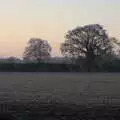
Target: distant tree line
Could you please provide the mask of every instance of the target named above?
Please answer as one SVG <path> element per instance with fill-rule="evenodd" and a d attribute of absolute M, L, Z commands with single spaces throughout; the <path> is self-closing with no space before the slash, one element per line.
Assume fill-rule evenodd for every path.
<path fill-rule="evenodd" d="M 12 60 L 14 58 L 8 59 L 14 62 L 7 63 L 4 63 L 4 62 L 0 64 L 0 71 L 8 71 L 33 72 L 53 72 L 51 71 L 58 72 L 120 72 L 120 58 L 119 60 L 120 54 L 120 41 L 113 37 L 110 37 L 102 26 L 98 24 L 89 24 L 91 25 L 80 26 L 75 28 L 75 29 L 68 31 L 66 35 L 65 34 L 65 39 L 64 43 L 62 43 L 60 48 L 61 52 L 64 57 L 65 58 L 70 60 L 69 64 L 67 63 L 48 63 L 49 59 L 51 59 L 51 54 L 52 48 L 48 42 L 48 41 L 40 39 L 41 38 L 34 38 L 30 39 L 26 48 L 23 54 L 23 59 L 21 63 L 16 63 Z"/>
<path fill-rule="evenodd" d="M 66 64 L 60 64 L 44 63 L 3 63 L 1 64 L 0 62 L 0 72 L 79 72 L 80 70 L 78 66 L 77 65 L 69 64 L 70 65 Z"/>

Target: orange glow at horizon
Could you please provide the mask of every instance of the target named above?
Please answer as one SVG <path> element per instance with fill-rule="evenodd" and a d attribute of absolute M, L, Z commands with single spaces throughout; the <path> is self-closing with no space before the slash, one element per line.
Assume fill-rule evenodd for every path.
<path fill-rule="evenodd" d="M 120 39 L 120 32 L 119 34 L 120 28 L 120 1 L 118 0 L 112 0 L 108 1 L 100 0 L 94 0 L 90 1 L 86 0 L 38 0 L 4 0 L 0 0 L 0 57 L 8 56 L 12 56 L 21 57 L 29 39 L 34 37 L 35 38 L 40 38 L 44 40 L 48 40 L 48 41 L 53 49 L 52 52 L 52 56 L 61 56 L 60 51 L 60 44 L 65 40 L 64 37 L 66 32 L 78 26 L 82 26 L 88 24 L 95 24 L 97 23 L 103 25 L 104 27 L 107 31 L 109 35 L 117 38 Z"/>

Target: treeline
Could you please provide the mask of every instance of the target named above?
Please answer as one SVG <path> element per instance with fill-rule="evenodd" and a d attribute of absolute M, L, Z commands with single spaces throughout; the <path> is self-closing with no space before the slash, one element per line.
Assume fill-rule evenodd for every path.
<path fill-rule="evenodd" d="M 58 63 L 60 64 L 56 63 L 2 63 L 4 62 L 0 63 L 0 72 L 89 72 L 87 71 L 86 70 L 86 69 L 77 64 L 66 64 Z M 113 61 L 103 63 L 100 67 L 96 66 L 94 68 L 91 72 L 120 72 L 120 60 L 118 59 L 114 60 L 111 60 Z"/>
<path fill-rule="evenodd" d="M 14 57 L 7 60 L 11 62 L 6 63 L 3 61 L 0 65 L 0 71 L 5 71 L 26 72 L 120 72 L 120 41 L 114 37 L 110 37 L 106 31 L 101 25 L 97 24 L 90 24 L 92 25 L 79 26 L 74 29 L 67 32 L 65 36 L 65 41 L 61 44 L 60 49 L 61 52 L 64 58 L 65 58 L 69 61 L 60 63 L 56 61 L 56 63 L 52 63 L 48 61 L 51 59 L 51 54 L 52 48 L 48 42 L 47 40 L 43 40 L 39 38 L 34 38 L 30 39 L 24 51 L 23 56 L 23 60 L 18 62 L 13 62 L 11 61 L 14 61 Z"/>
<path fill-rule="evenodd" d="M 0 72 L 76 72 L 80 71 L 79 66 L 71 64 L 67 65 L 69 64 L 58 64 L 42 63 L 0 63 Z"/>

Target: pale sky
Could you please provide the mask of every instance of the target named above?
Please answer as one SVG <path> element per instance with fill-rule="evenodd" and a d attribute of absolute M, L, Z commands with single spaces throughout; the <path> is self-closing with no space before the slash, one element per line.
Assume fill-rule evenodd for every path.
<path fill-rule="evenodd" d="M 25 47 L 27 43 L 30 38 L 41 38 L 47 40 L 49 42 L 53 49 L 52 54 L 54 56 L 58 56 L 60 55 L 60 51 L 59 49 L 60 45 L 64 40 L 65 33 L 69 30 L 70 30 L 78 26 L 82 26 L 88 24 L 99 24 L 103 25 L 105 29 L 107 29 L 108 32 L 110 36 L 112 36 L 116 37 L 120 40 L 120 0 L 0 0 L 0 57 L 11 56 L 22 57 L 23 52 Z"/>

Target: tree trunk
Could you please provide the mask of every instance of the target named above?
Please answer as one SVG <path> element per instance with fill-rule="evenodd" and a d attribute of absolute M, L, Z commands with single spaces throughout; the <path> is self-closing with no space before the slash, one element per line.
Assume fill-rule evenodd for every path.
<path fill-rule="evenodd" d="M 94 63 L 95 55 L 94 56 L 93 52 L 88 52 L 86 55 L 86 64 L 87 72 L 92 72 L 94 67 Z"/>

